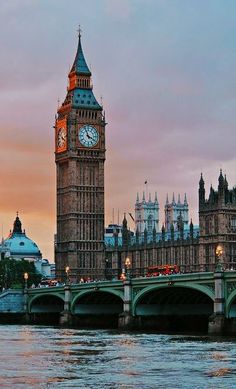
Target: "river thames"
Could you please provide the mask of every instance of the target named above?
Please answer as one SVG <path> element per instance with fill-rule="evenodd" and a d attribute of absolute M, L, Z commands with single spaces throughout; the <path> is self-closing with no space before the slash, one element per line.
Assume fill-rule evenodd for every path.
<path fill-rule="evenodd" d="M 0 389 L 17 389 L 84 388 L 106 389 L 161 388 L 181 389 L 208 388 L 214 389 L 222 388 L 226 389 L 236 388 L 236 338 L 226 338 L 192 335 L 163 335 L 151 333 L 136 333 L 120 332 L 112 330 L 100 330 L 62 329 L 57 327 L 13 325 L 0 325 L 1 356 L 0 361 Z"/>

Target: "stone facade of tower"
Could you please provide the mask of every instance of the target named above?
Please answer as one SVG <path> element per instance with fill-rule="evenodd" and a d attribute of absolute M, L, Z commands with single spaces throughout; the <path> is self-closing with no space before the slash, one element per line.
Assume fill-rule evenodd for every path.
<path fill-rule="evenodd" d="M 153 202 L 151 198 L 151 194 L 149 194 L 149 196 L 148 201 L 145 197 L 145 192 L 143 192 L 142 200 L 140 202 L 139 198 L 139 194 L 137 194 L 137 197 L 135 205 L 135 230 L 139 232 L 141 234 L 143 234 L 146 229 L 149 235 L 153 233 L 153 229 L 154 229 L 159 232 L 159 206 L 157 198 L 157 193 L 155 193 L 155 197 Z"/>
<path fill-rule="evenodd" d="M 199 262 L 203 270 L 208 270 L 212 268 L 212 264 L 219 262 L 225 267 L 230 268 L 234 268 L 236 263 L 236 188 L 229 190 L 227 179 L 222 174 L 221 170 L 218 181 L 218 189 L 216 192 L 211 185 L 208 199 L 205 198 L 205 185 L 202 175 L 199 184 L 199 224 L 200 228 L 199 257 Z"/>
<path fill-rule="evenodd" d="M 57 173 L 57 230 L 55 248 L 56 276 L 60 279 L 65 279 L 65 268 L 69 265 L 69 278 L 75 282 L 82 278 L 93 278 L 103 277 L 104 271 L 104 174 L 105 148 L 105 119 L 103 110 L 93 94 L 91 79 L 91 73 L 86 63 L 81 44 L 81 38 L 79 34 L 78 48 L 74 62 L 68 76 L 69 80 L 66 97 L 63 103 L 59 108 L 57 112 L 55 127 L 55 157 Z"/>
<path fill-rule="evenodd" d="M 169 202 L 168 195 L 167 196 L 165 207 L 165 230 L 170 232 L 172 224 L 175 231 L 179 230 L 181 222 L 182 224 L 183 222 L 184 229 L 188 227 L 189 221 L 188 208 L 188 204 L 186 194 L 185 194 L 183 203 L 181 203 L 180 196 L 179 194 L 177 203 L 175 200 L 175 196 L 173 193 L 173 197 L 171 202 Z"/>

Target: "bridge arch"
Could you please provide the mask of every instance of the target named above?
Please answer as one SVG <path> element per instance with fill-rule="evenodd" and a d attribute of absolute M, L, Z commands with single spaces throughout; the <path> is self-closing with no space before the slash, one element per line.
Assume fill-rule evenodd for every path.
<path fill-rule="evenodd" d="M 208 327 L 209 316 L 214 313 L 214 297 L 209 288 L 199 285 L 195 285 L 183 283 L 182 284 L 178 283 L 177 285 L 157 285 L 148 287 L 138 293 L 135 299 L 133 307 L 133 314 L 138 317 L 143 327 L 155 329 L 159 331 L 199 331 L 207 331 Z"/>
<path fill-rule="evenodd" d="M 234 289 L 230 294 L 226 302 L 226 317 L 229 318 L 235 318 L 236 316 L 236 289 Z"/>
<path fill-rule="evenodd" d="M 172 289 L 177 290 L 177 288 L 181 288 L 192 289 L 198 291 L 203 294 L 207 295 L 214 303 L 214 293 L 208 287 L 201 285 L 197 284 L 183 283 L 179 283 L 176 285 L 174 284 L 170 286 L 164 285 L 152 285 L 145 288 L 138 292 L 135 297 L 133 301 L 133 313 L 135 314 L 137 304 L 146 294 L 151 293 L 157 290 L 165 289 L 167 290 Z"/>
<path fill-rule="evenodd" d="M 64 307 L 64 300 L 63 296 L 58 293 L 45 293 L 43 294 L 37 295 L 33 297 L 32 298 L 29 303 L 28 309 L 29 313 L 59 313 L 63 311 Z"/>
<path fill-rule="evenodd" d="M 117 315 L 123 312 L 123 292 L 114 290 L 108 290 L 104 288 L 97 288 L 99 289 L 94 288 L 94 290 L 83 291 L 78 293 L 73 299 L 71 303 L 71 310 L 73 314 L 86 315 L 113 314 Z"/>

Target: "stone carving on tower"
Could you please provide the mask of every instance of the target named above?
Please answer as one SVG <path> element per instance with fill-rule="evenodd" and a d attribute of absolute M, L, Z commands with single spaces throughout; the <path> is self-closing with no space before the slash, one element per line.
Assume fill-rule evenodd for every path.
<path fill-rule="evenodd" d="M 105 115 L 102 107 L 97 101 L 93 93 L 93 88 L 91 80 L 91 73 L 86 63 L 81 44 L 81 35 L 79 31 L 78 47 L 74 62 L 68 76 L 69 80 L 66 97 L 62 105 L 58 108 L 55 125 L 55 158 L 57 173 L 57 229 L 55 251 L 56 274 L 59 279 L 65 279 L 65 267 L 69 266 L 69 276 L 72 281 L 77 281 L 81 278 L 94 278 L 103 277 L 104 269 L 104 175 L 105 149 Z"/>

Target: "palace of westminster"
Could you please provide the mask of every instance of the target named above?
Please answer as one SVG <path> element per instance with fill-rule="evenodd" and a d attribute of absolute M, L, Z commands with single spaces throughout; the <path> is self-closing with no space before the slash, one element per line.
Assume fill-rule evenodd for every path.
<path fill-rule="evenodd" d="M 122 225 L 110 225 L 104 237 L 104 177 L 106 120 L 103 108 L 97 101 L 93 93 L 90 70 L 87 65 L 81 45 L 81 34 L 79 33 L 78 46 L 74 62 L 68 76 L 69 80 L 65 100 L 58 109 L 55 122 L 55 156 L 57 183 L 57 225 L 55 249 L 56 278 L 63 279 L 65 275 L 65 268 L 69 266 L 71 282 L 78 282 L 81 278 L 100 279 L 118 278 L 125 267 L 126 257 L 130 259 L 132 277 L 145 276 L 148 267 L 158 265 L 177 264 L 182 272 L 205 271 L 214 271 L 217 263 L 221 263 L 224 268 L 236 268 L 236 188 L 229 189 L 227 180 L 220 170 L 217 189 L 210 188 L 209 197 L 206 196 L 202 174 L 199 183 L 199 227 L 193 226 L 191 220 L 189 224 L 187 196 L 181 203 L 180 196 L 176 200 L 174 195 L 170 202 L 167 196 L 165 207 L 165 223 L 159 227 L 159 206 L 156 193 L 153 200 L 145 195 L 137 196 L 135 207 L 135 232 L 131 232 L 127 224 L 127 219 L 125 214 Z"/>

